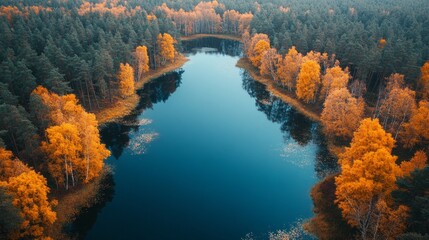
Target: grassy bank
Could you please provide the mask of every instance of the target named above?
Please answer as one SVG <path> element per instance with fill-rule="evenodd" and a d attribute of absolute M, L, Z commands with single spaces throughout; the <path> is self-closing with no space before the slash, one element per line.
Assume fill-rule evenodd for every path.
<path fill-rule="evenodd" d="M 199 39 L 209 37 L 217 38 L 222 39 L 238 41 L 240 42 L 241 41 L 241 37 L 240 36 L 223 34 L 196 34 L 188 36 L 183 36 L 180 38 L 182 41 L 186 41 Z"/>
<path fill-rule="evenodd" d="M 58 200 L 58 204 L 55 209 L 57 215 L 57 219 L 47 232 L 49 236 L 55 239 L 70 239 L 73 237 L 68 235 L 64 232 L 64 228 L 69 224 L 73 222 L 79 214 L 84 208 L 89 208 L 97 203 L 100 200 L 97 198 L 99 191 L 103 190 L 107 186 L 103 186 L 103 182 L 106 177 L 112 172 L 109 166 L 105 166 L 100 176 L 90 183 L 69 189 L 66 193 L 65 190 L 56 191 L 55 189 L 53 192 L 53 198 Z"/>
<path fill-rule="evenodd" d="M 114 121 L 130 114 L 137 105 L 140 99 L 140 98 L 135 92 L 134 94 L 124 99 L 119 97 L 115 99 L 113 104 L 100 110 L 95 112 L 99 124 L 102 124 Z M 151 70 L 147 73 L 140 80 L 135 83 L 136 90 L 143 88 L 144 85 L 150 81 L 161 76 L 166 73 L 174 70 L 181 67 L 188 60 L 184 55 L 179 55 L 174 62 L 167 65 L 159 68 L 155 70 Z"/>
<path fill-rule="evenodd" d="M 237 62 L 236 66 L 243 69 L 247 70 L 253 79 L 265 85 L 268 91 L 285 102 L 291 105 L 301 113 L 314 121 L 320 122 L 320 116 L 322 109 L 321 107 L 313 105 L 303 103 L 298 100 L 297 99 L 294 93 L 285 90 L 275 85 L 273 81 L 269 77 L 261 76 L 258 69 L 253 66 L 247 58 L 242 58 Z"/>

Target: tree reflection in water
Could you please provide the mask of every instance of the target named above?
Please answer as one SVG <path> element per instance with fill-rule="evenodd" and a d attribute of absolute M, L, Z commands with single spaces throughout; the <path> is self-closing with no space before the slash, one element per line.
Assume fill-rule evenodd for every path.
<path fill-rule="evenodd" d="M 129 133 L 136 132 L 143 123 L 138 121 L 138 117 L 145 109 L 152 108 L 154 104 L 161 102 L 165 102 L 176 90 L 180 86 L 183 70 L 179 70 L 168 73 L 161 77 L 146 84 L 143 89 L 142 89 L 137 92 L 141 98 L 139 103 L 132 113 L 119 121 L 107 124 L 101 131 L 102 142 L 106 144 L 107 148 L 111 151 L 113 156 L 117 159 L 120 157 L 124 149 L 129 145 L 130 141 Z"/>
<path fill-rule="evenodd" d="M 203 38 L 189 41 L 182 41 L 182 52 L 190 54 L 207 49 L 212 49 L 215 51 L 210 51 L 207 53 L 214 54 L 218 54 L 232 56 L 236 57 L 237 56 L 242 56 L 241 43 L 233 40 L 229 40 L 214 38 Z"/>
<path fill-rule="evenodd" d="M 328 151 L 325 140 L 318 123 L 314 122 L 280 99 L 270 94 L 266 89 L 265 85 L 253 80 L 247 71 L 243 70 L 242 73 L 243 88 L 248 92 L 251 97 L 255 98 L 255 104 L 258 110 L 266 114 L 267 117 L 270 121 L 281 124 L 280 130 L 282 131 L 284 140 L 285 147 L 291 146 L 291 138 L 296 142 L 298 146 L 305 146 L 310 143 L 318 145 L 315 163 L 315 170 L 319 179 L 322 179 L 326 176 L 334 172 L 338 171 L 337 161 Z"/>
<path fill-rule="evenodd" d="M 100 188 L 96 196 L 96 203 L 90 207 L 82 209 L 76 219 L 66 228 L 69 228 L 65 230 L 72 239 L 83 239 L 86 235 L 91 229 L 95 223 L 98 215 L 108 202 L 112 201 L 115 194 L 115 185 L 114 178 L 112 173 L 108 173 L 103 179 L 100 184 Z"/>

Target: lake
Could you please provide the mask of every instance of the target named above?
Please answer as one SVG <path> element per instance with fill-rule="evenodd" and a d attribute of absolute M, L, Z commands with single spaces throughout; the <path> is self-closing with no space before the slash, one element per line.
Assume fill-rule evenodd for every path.
<path fill-rule="evenodd" d="M 85 210 L 70 227 L 69 232 L 79 238 L 92 239 L 240 239 L 251 236 L 255 239 L 267 239 L 269 232 L 288 229 L 313 216 L 310 192 L 313 185 L 328 172 L 335 168 L 334 160 L 328 154 L 318 125 L 266 91 L 264 85 L 254 81 L 246 72 L 234 66 L 242 53 L 238 42 L 208 38 L 183 43 L 183 51 L 187 53 L 189 60 L 182 68 L 154 80 L 137 93 L 142 97 L 139 105 L 133 113 L 116 123 L 109 124 L 101 130 L 103 141 L 112 152 L 112 156 L 106 162 L 113 167 L 114 174 L 105 180 L 109 186 L 99 193 L 100 201 L 93 207 Z"/>

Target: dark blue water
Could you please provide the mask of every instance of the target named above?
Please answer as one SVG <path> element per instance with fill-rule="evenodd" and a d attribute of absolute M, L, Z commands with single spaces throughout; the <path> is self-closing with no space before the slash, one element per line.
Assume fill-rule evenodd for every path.
<path fill-rule="evenodd" d="M 257 238 L 265 238 L 269 232 L 288 228 L 298 221 L 312 216 L 312 202 L 309 195 L 311 188 L 328 167 L 329 160 L 317 129 L 317 124 L 309 120 L 267 92 L 264 86 L 251 79 L 246 73 L 235 66 L 240 50 L 236 42 L 212 40 L 190 43 L 184 48 L 205 45 L 218 48 L 217 53 L 208 48 L 189 54 L 189 60 L 182 69 L 168 74 L 150 83 L 139 94 L 143 97 L 135 112 L 118 123 L 108 125 L 102 130 L 103 140 L 113 153 L 107 161 L 114 169 L 114 174 L 107 181 L 109 186 L 101 192 L 99 204 L 83 213 L 71 227 L 80 238 L 95 239 L 240 239 L 250 232 Z"/>

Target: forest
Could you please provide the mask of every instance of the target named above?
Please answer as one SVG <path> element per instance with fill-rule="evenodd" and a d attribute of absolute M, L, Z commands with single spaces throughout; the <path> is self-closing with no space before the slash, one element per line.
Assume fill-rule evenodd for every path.
<path fill-rule="evenodd" d="M 317 239 L 429 239 L 429 168 L 427 161 L 429 150 L 429 7 L 426 0 L 405 1 L 395 0 L 360 1 L 344 0 L 261 0 L 255 1 L 235 0 L 202 1 L 150 0 L 50 0 L 0 0 L 0 239 L 62 239 L 65 222 L 64 199 L 99 183 L 110 171 L 105 161 L 112 153 L 100 139 L 100 128 L 107 122 L 116 121 L 116 107 L 136 102 L 139 97 L 136 92 L 155 76 L 186 62 L 181 38 L 203 34 L 241 39 L 243 53 L 237 65 L 249 71 L 252 78 L 266 85 L 268 91 L 320 122 L 331 153 L 338 161 L 339 171 L 327 177 L 312 188 L 315 216 L 303 225 Z M 273 239 L 292 239 L 286 234 Z"/>

